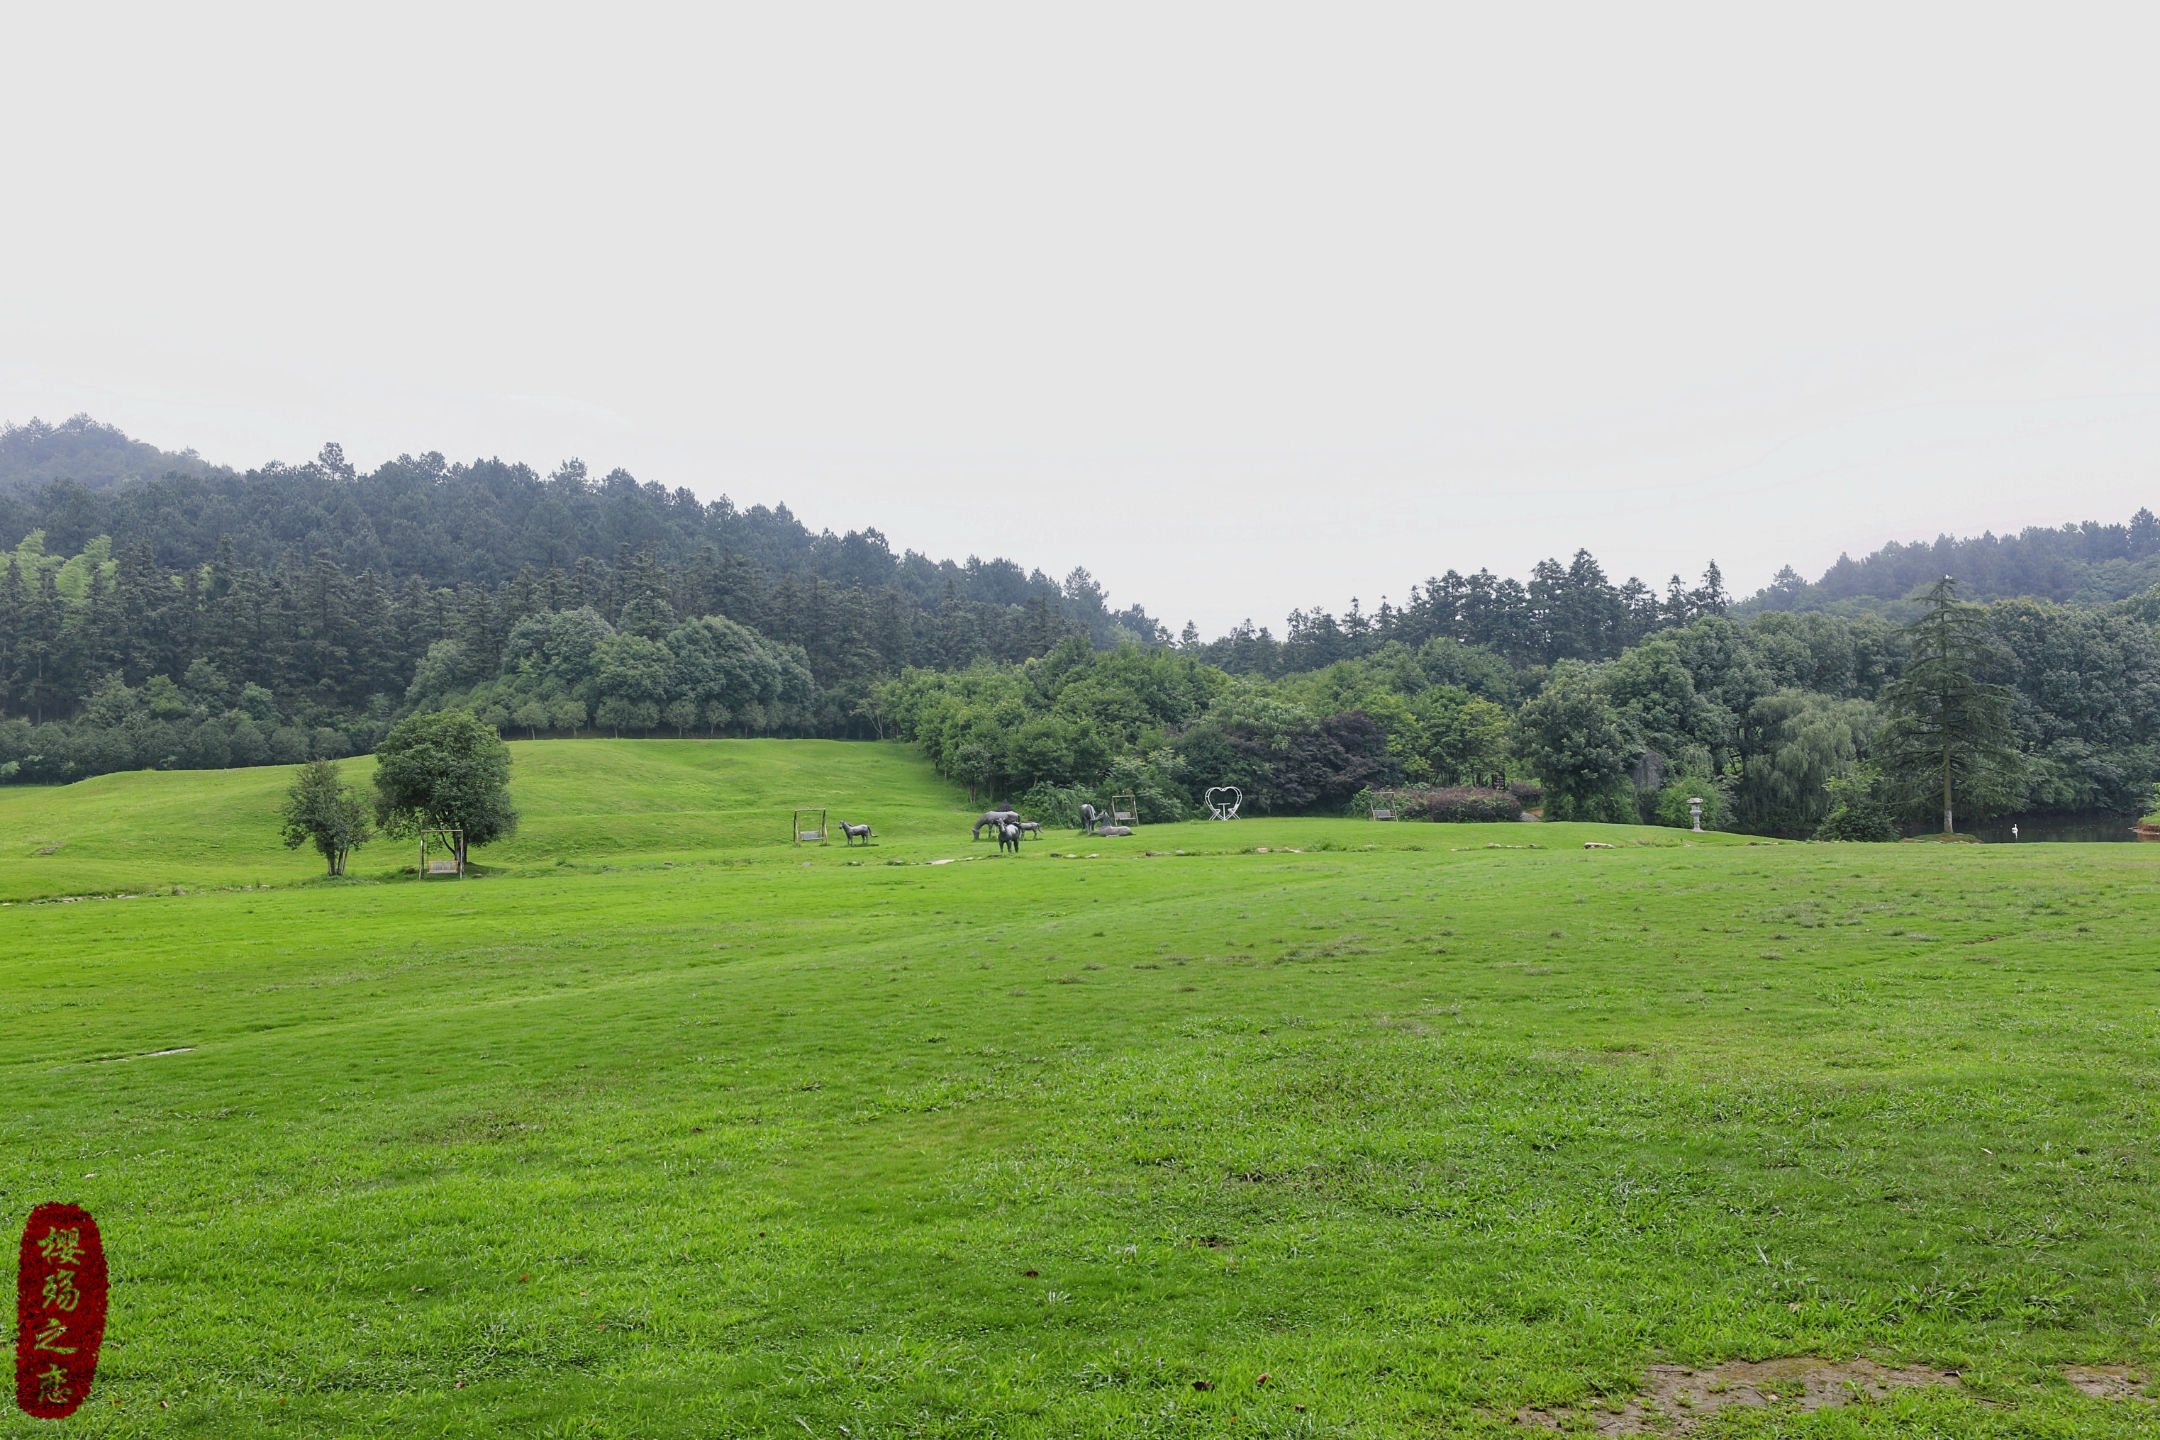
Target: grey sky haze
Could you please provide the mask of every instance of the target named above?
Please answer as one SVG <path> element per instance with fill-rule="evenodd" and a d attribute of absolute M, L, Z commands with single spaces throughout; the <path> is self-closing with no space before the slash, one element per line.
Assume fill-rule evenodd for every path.
<path fill-rule="evenodd" d="M 1863 7 L 1019 6 L 17 7 L 5 22 L 12 76 L 0 95 L 9 203 L 0 234 L 0 418 L 91 412 L 151 441 L 239 465 L 309 456 L 329 438 L 366 466 L 405 450 L 587 463 L 748 503 L 784 501 L 812 526 L 878 526 L 900 547 L 1094 570 L 1114 598 L 1205 629 L 1392 594 L 1448 566 L 1507 571 L 1586 545 L 1618 576 L 1695 575 L 1713 555 L 1739 590 L 1896 539 L 2124 516 L 2153 499 L 2160 462 L 2160 212 L 2152 187 L 2154 11 L 2137 7 Z"/>

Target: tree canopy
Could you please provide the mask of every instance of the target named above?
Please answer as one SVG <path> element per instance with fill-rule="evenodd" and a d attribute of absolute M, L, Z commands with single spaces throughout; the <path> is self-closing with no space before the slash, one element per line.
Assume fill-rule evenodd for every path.
<path fill-rule="evenodd" d="M 469 847 L 485 845 L 514 833 L 519 817 L 507 788 L 512 756 L 498 733 L 466 710 L 450 710 L 414 715 L 394 726 L 377 750 L 375 815 L 379 824 L 392 834 L 411 835 L 428 828 L 458 831 L 455 846 L 458 863 L 465 864 Z"/>
<path fill-rule="evenodd" d="M 1813 583 L 1786 566 L 1771 584 L 1736 607 L 1742 612 L 1877 609 L 1893 613 L 1944 575 L 1955 578 L 1968 597 L 1987 599 L 2033 598 L 2085 605 L 2103 605 L 2143 593 L 2160 584 L 2160 518 L 2142 507 L 2126 523 L 2081 522 L 2055 528 L 2031 527 L 2016 534 L 1957 538 L 1944 534 L 1931 541 L 1888 544 L 1857 561 L 1845 554 Z"/>
<path fill-rule="evenodd" d="M 1544 688 L 1521 708 L 1516 719 L 1516 747 L 1539 777 L 1546 793 L 1547 815 L 1556 819 L 1597 820 L 1632 820 L 1632 797 L 1625 788 L 1628 771 L 1640 752 L 1634 736 L 1599 691 L 1594 673 L 1578 662 L 1562 662 Z"/>
<path fill-rule="evenodd" d="M 343 876 L 350 851 L 370 839 L 367 806 L 358 793 L 343 783 L 335 760 L 320 759 L 301 765 L 289 790 L 282 812 L 284 842 L 289 849 L 311 843 L 325 859 L 330 877 Z"/>

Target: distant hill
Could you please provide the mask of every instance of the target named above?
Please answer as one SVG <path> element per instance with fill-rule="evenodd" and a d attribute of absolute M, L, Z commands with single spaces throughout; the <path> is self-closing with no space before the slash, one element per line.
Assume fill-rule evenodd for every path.
<path fill-rule="evenodd" d="M 232 473 L 229 468 L 205 462 L 192 448 L 173 453 L 131 438 L 115 426 L 97 422 L 86 414 L 78 414 L 56 426 L 35 418 L 24 424 L 0 424 L 0 492 L 24 490 L 58 480 L 73 480 L 92 490 L 160 478 L 169 474 L 203 475 Z"/>
<path fill-rule="evenodd" d="M 915 552 L 895 553 L 877 530 L 811 532 L 784 506 L 739 508 L 724 496 L 709 503 L 618 470 L 597 478 L 575 459 L 546 474 L 494 458 L 452 463 L 439 454 L 404 455 L 362 474 L 332 445 L 306 465 L 272 463 L 243 473 L 205 461 L 194 450 L 166 451 L 80 413 L 61 423 L 0 424 L 0 550 L 40 530 L 51 553 L 72 555 L 98 535 L 111 536 L 115 554 L 140 540 L 172 570 L 202 565 L 219 556 L 266 569 L 324 553 L 351 574 L 370 572 L 392 581 L 416 574 L 433 586 L 500 585 L 522 573 L 592 561 L 617 565 L 638 552 L 670 566 L 687 566 L 707 547 L 740 556 L 771 580 L 790 575 L 873 592 L 890 587 L 932 608 L 948 597 L 999 607 L 1044 602 L 1086 625 L 1099 644 L 1125 635 L 1160 644 L 1170 635 L 1138 605 L 1114 611 L 1084 569 L 1059 581 L 1005 559 L 935 560 Z M 1769 586 L 1731 607 L 1737 616 L 1768 611 L 1898 613 L 1906 596 L 1950 573 L 1970 600 L 2033 597 L 2088 607 L 2120 601 L 2160 585 L 2160 519 L 2142 508 L 2129 520 L 1887 545 L 1857 561 L 1846 554 L 1812 583 L 1787 566 Z M 1291 638 L 1345 631 L 1344 646 L 1306 646 L 1338 659 L 1389 639 L 1422 640 L 1428 631 L 1513 652 L 1461 617 L 1401 633 L 1410 612 L 1336 620 L 1322 612 L 1292 616 Z M 1598 571 L 1587 584 L 1613 608 L 1643 613 L 1629 634 L 1723 605 L 1716 588 L 1663 599 L 1634 583 L 1614 589 Z M 1525 611 L 1562 608 L 1559 562 L 1546 562 L 1529 587 L 1512 587 Z M 1216 642 L 1204 657 L 1237 670 L 1235 634 Z M 1563 653 L 1599 658 L 1630 643 L 1622 636 Z M 1463 582 L 1472 591 L 1484 580 L 1500 600 L 1510 583 L 1482 575 Z M 1307 668 L 1287 657 L 1259 669 Z"/>
<path fill-rule="evenodd" d="M 272 572 L 324 558 L 349 576 L 368 575 L 393 588 L 413 576 L 434 588 L 493 587 L 557 572 L 575 572 L 587 598 L 610 589 L 604 574 L 625 574 L 637 556 L 681 577 L 694 567 L 740 566 L 769 589 L 807 582 L 872 596 L 895 591 L 911 607 L 945 610 L 952 601 L 1014 613 L 1033 606 L 1085 627 L 1101 647 L 1126 638 L 1160 644 L 1170 634 L 1136 603 L 1111 612 L 1104 589 L 1081 567 L 1060 581 L 1007 559 L 932 559 L 915 551 L 895 552 L 878 530 L 812 531 L 783 505 L 738 507 L 726 496 L 709 502 L 618 470 L 594 478 L 580 460 L 566 460 L 548 475 L 495 457 L 454 463 L 432 450 L 358 471 L 335 444 L 306 464 L 269 463 L 242 473 L 136 440 L 80 414 L 62 425 L 6 425 L 0 451 L 15 461 L 0 465 L 0 552 L 37 533 L 47 555 L 75 555 L 105 534 L 113 556 L 138 551 L 157 567 L 180 573 L 216 564 Z"/>
<path fill-rule="evenodd" d="M 896 553 L 877 529 L 812 532 L 783 505 L 739 508 L 726 495 L 705 503 L 687 488 L 669 489 L 617 469 L 597 478 L 573 458 L 545 476 L 526 465 L 490 458 L 454 463 L 438 453 L 403 455 L 361 473 L 334 443 L 306 464 L 270 463 L 243 473 L 208 464 L 189 450 L 172 455 L 80 414 L 56 428 L 38 420 L 5 427 L 0 458 L 0 551 L 40 531 L 46 553 L 70 556 L 105 535 L 115 556 L 143 544 L 156 564 L 177 572 L 218 561 L 267 571 L 324 556 L 352 576 L 370 574 L 393 585 L 415 575 L 432 587 L 500 586 L 521 576 L 597 565 L 621 570 L 634 555 L 680 571 L 711 554 L 735 557 L 773 584 L 789 578 L 871 593 L 894 589 L 919 606 L 937 607 L 949 599 L 1005 608 L 1042 604 L 1087 627 L 1097 643 L 1168 640 L 1161 625 L 1136 604 L 1111 612 L 1103 590 L 1083 568 L 1061 581 L 1006 559 L 933 559 L 915 551 Z"/>
<path fill-rule="evenodd" d="M 1891 543 L 1858 561 L 1845 554 L 1812 584 L 1787 565 L 1771 585 L 1733 607 L 1738 614 L 1778 611 L 1881 612 L 1947 574 L 1958 579 L 1963 597 L 1977 601 L 2029 597 L 2085 606 L 2103 605 L 2141 594 L 2160 582 L 2160 519 L 2143 507 L 2125 525 L 2088 522 L 2056 528 L 2032 527 L 2013 535 L 1960 538 L 1942 535 L 1932 542 Z"/>

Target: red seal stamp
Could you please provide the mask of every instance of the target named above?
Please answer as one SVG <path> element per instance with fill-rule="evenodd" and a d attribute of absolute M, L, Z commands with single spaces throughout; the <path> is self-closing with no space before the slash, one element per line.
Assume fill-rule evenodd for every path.
<path fill-rule="evenodd" d="M 18 1276 L 16 1394 L 18 1407 L 35 1418 L 62 1418 L 72 1414 L 90 1394 L 107 1315 L 108 1272 L 98 1228 L 88 1212 L 74 1205 L 47 1203 L 34 1208 L 23 1231 Z"/>

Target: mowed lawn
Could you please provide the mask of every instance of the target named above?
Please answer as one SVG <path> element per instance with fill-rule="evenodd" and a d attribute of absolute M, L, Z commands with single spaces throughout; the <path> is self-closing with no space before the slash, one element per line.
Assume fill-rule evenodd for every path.
<path fill-rule="evenodd" d="M 0 1189 L 13 1225 L 41 1199 L 85 1203 L 102 1222 L 116 1283 L 95 1398 L 72 1422 L 0 1421 L 0 1434 L 712 1437 L 1532 1434 L 1519 1415 L 1591 1431 L 1660 1366 L 1806 1355 L 1958 1370 L 1958 1381 L 1847 1409 L 1730 1408 L 1693 1434 L 1966 1435 L 2160 1434 L 2159 1405 L 2072 1390 L 2064 1366 L 2152 1364 L 2160 1296 L 2154 1156 L 2160 850 L 2137 846 L 1804 846 L 1603 827 L 1398 825 L 1292 820 L 1153 828 L 1122 842 L 1055 836 L 1007 859 L 965 838 L 972 811 L 903 749 L 802 743 L 582 741 L 517 747 L 526 830 L 474 881 L 317 883 L 262 830 L 284 772 L 114 777 L 58 791 L 0 791 L 0 841 L 62 838 L 54 854 L 0 856 L 0 878 L 22 894 L 40 865 L 65 894 L 142 894 L 0 909 Z M 785 843 L 792 803 L 858 810 L 890 838 L 868 851 Z M 356 869 L 388 874 L 402 857 L 367 850 Z"/>

